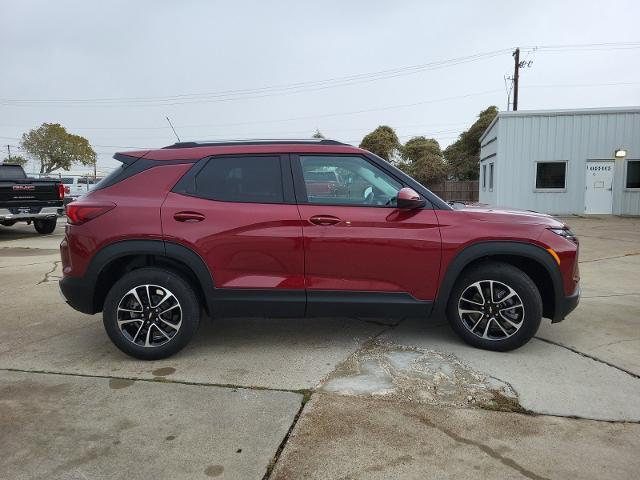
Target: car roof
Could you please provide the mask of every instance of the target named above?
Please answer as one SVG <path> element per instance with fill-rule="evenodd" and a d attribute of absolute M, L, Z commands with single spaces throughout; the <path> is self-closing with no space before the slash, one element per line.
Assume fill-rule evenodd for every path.
<path fill-rule="evenodd" d="M 364 153 L 362 149 L 332 140 L 252 140 L 209 142 L 182 142 L 163 148 L 139 151 L 122 152 L 119 154 L 137 158 L 143 157 L 149 160 L 195 160 L 213 155 L 254 154 L 279 154 L 284 153 L 335 154 Z"/>

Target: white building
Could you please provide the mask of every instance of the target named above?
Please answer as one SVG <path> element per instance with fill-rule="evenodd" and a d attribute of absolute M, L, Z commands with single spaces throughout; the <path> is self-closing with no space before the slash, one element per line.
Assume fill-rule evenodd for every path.
<path fill-rule="evenodd" d="M 500 112 L 481 137 L 479 202 L 497 206 L 517 208 L 555 214 L 599 214 L 640 215 L 640 107 L 569 110 Z"/>

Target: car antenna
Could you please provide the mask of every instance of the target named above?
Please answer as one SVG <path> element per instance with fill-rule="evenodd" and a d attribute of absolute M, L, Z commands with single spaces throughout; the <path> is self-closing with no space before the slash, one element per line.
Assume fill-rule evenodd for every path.
<path fill-rule="evenodd" d="M 167 116 L 165 117 L 169 124 L 172 130 L 178 141 L 179 142 L 181 141 L 169 117 Z"/>

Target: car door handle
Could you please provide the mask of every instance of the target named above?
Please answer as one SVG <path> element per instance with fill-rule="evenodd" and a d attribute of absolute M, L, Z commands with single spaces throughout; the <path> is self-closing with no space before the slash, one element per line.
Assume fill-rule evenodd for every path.
<path fill-rule="evenodd" d="M 184 211 L 175 213 L 173 217 L 176 221 L 192 223 L 199 222 L 205 219 L 205 217 L 203 214 L 196 212 Z"/>
<path fill-rule="evenodd" d="M 309 221 L 314 224 L 325 226 L 334 225 L 342 221 L 338 218 L 330 215 L 318 215 L 310 217 Z"/>

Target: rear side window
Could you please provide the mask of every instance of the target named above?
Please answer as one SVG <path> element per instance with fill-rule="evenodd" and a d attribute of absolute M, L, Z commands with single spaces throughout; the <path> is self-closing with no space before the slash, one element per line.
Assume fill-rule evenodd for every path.
<path fill-rule="evenodd" d="M 208 160 L 206 164 L 195 177 L 195 194 L 200 197 L 215 200 L 235 202 L 270 203 L 283 203 L 284 199 L 280 159 L 280 156 L 248 156 L 244 157 L 215 157 Z"/>

